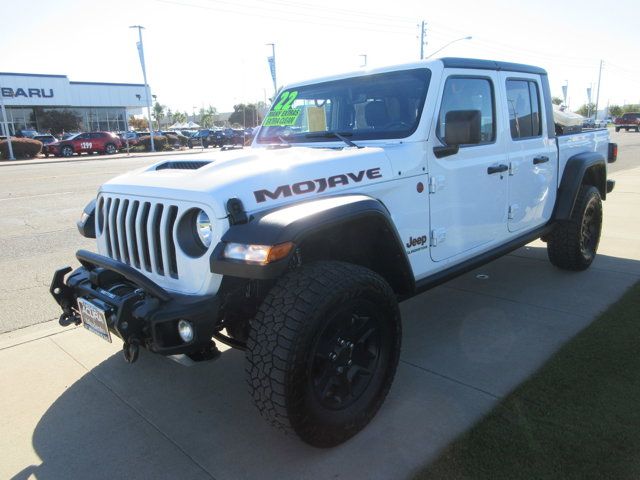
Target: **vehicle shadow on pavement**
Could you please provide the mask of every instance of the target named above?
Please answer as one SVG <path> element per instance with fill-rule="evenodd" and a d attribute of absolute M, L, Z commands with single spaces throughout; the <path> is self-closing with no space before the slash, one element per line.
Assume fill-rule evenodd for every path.
<path fill-rule="evenodd" d="M 558 271 L 547 262 L 544 248 L 528 246 L 402 304 L 404 327 L 402 357 L 392 390 L 378 415 L 364 431 L 343 445 L 327 451 L 307 446 L 292 435 L 284 435 L 264 423 L 253 406 L 244 381 L 244 354 L 237 351 L 224 351 L 219 360 L 187 368 L 143 351 L 137 364 L 129 365 L 111 348 L 105 361 L 101 342 L 80 329 L 56 337 L 55 342 L 88 372 L 72 385 L 49 407 L 34 430 L 32 444 L 43 463 L 23 469 L 13 479 L 105 478 L 212 478 L 219 479 L 320 478 L 405 478 L 438 455 L 439 451 L 490 411 L 496 403 L 539 368 L 562 345 L 580 331 L 640 277 L 640 261 L 600 255 L 590 270 L 578 273 Z"/>

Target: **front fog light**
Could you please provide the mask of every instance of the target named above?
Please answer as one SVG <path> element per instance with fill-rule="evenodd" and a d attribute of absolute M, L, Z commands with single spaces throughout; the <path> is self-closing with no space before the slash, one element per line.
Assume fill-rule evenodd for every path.
<path fill-rule="evenodd" d="M 193 325 L 189 321 L 183 320 L 179 320 L 178 325 L 178 331 L 179 335 L 184 342 L 188 343 L 192 341 L 194 337 L 194 332 Z"/>

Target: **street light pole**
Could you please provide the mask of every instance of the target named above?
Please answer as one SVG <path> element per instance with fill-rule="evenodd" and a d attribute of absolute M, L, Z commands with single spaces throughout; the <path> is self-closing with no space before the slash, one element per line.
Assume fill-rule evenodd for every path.
<path fill-rule="evenodd" d="M 446 44 L 434 52 L 429 55 L 424 58 L 427 59 L 446 48 L 452 44 L 463 40 L 471 40 L 473 36 L 469 36 L 465 37 L 462 37 L 451 41 Z"/>
<path fill-rule="evenodd" d="M 4 101 L 4 96 L 2 92 L 4 90 L 0 87 L 0 107 L 2 115 L 4 132 L 7 138 L 7 141 L 9 153 L 9 160 L 15 160 L 12 145 L 11 139 L 11 135 L 9 131 L 8 121 Z"/>
<path fill-rule="evenodd" d="M 139 41 L 137 45 L 138 50 L 142 69 L 145 88 L 148 117 L 148 121 L 150 133 L 150 141 L 151 151 L 154 152 L 155 150 L 153 128 L 151 114 L 151 95 L 150 88 L 147 81 L 146 69 L 144 57 L 144 53 L 142 35 L 142 30 L 144 27 L 139 25 L 136 25 L 128 27 L 138 29 L 139 37 Z"/>

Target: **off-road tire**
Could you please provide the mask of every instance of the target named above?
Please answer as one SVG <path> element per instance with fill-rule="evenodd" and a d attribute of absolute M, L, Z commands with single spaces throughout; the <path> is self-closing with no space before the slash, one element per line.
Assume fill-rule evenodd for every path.
<path fill-rule="evenodd" d="M 586 270 L 594 260 L 597 250 L 600 238 L 602 223 L 602 205 L 600 193 L 595 186 L 583 185 L 580 189 L 570 220 L 559 222 L 548 237 L 547 246 L 548 257 L 552 264 L 561 269 L 576 271 Z"/>
<path fill-rule="evenodd" d="M 365 427 L 381 406 L 390 388 L 398 362 L 401 342 L 401 322 L 396 297 L 387 282 L 371 270 L 356 265 L 334 261 L 322 261 L 303 266 L 286 274 L 274 285 L 251 322 L 246 354 L 246 372 L 250 392 L 260 413 L 273 426 L 285 432 L 294 432 L 304 441 L 316 447 L 332 447 L 345 441 Z M 376 311 L 376 325 L 380 325 L 380 330 L 375 332 L 375 341 L 380 346 L 374 369 L 360 377 L 359 368 L 352 378 L 369 378 L 362 385 L 356 384 L 362 393 L 343 408 L 332 409 L 326 407 L 316 393 L 319 387 L 314 385 L 318 358 L 326 357 L 320 347 L 332 331 L 329 327 L 353 325 L 365 318 L 355 314 L 358 308 L 367 312 Z M 346 343 L 355 357 L 355 351 L 369 355 L 370 344 Z M 349 369 L 358 368 L 349 359 Z M 362 337 L 370 341 L 374 334 Z M 345 377 L 354 372 L 348 369 Z M 366 345 L 359 350 L 357 345 Z"/>

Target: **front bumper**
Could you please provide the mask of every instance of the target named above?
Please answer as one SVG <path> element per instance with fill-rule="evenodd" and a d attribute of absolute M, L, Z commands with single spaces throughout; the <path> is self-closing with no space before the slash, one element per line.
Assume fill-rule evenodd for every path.
<path fill-rule="evenodd" d="M 220 329 L 221 318 L 219 297 L 215 295 L 205 296 L 193 296 L 170 293 L 130 266 L 112 259 L 80 249 L 76 255 L 82 266 L 70 273 L 72 269 L 68 267 L 56 271 L 51 284 L 50 292 L 63 311 L 60 320 L 61 325 L 77 324 L 81 322 L 77 304 L 78 298 L 83 298 L 95 304 L 107 312 L 106 317 L 109 330 L 124 341 L 125 357 L 128 348 L 142 346 L 153 352 L 164 355 L 204 355 L 216 350 L 211 337 Z M 190 321 L 194 328 L 194 338 L 189 342 L 183 342 L 178 333 L 177 324 L 180 319 Z"/>

